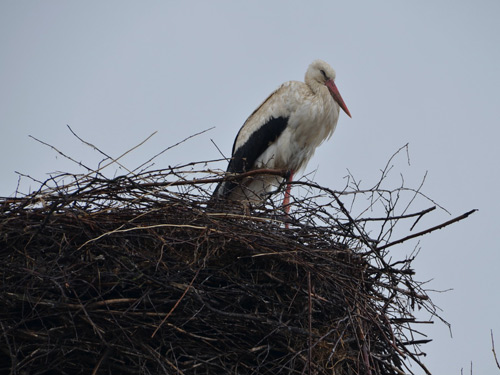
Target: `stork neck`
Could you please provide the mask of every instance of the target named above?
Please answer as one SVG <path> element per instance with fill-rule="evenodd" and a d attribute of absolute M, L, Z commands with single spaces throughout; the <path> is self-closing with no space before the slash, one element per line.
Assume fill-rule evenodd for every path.
<path fill-rule="evenodd" d="M 322 89 L 322 87 L 326 88 L 327 87 L 323 84 L 312 78 L 306 76 L 305 82 L 312 92 L 313 94 L 317 94 L 316 95 L 320 93 Z"/>

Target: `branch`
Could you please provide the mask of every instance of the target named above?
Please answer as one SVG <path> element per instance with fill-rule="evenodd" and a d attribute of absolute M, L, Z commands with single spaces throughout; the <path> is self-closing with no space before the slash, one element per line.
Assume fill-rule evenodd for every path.
<path fill-rule="evenodd" d="M 498 368 L 500 369 L 500 364 L 495 350 L 494 341 L 493 331 L 491 329 L 490 334 L 491 334 L 492 350 L 495 361 Z"/>
<path fill-rule="evenodd" d="M 175 144 L 168 147 L 155 155 L 147 161 L 143 163 L 139 166 L 134 169 L 131 173 L 132 173 L 143 167 L 145 165 L 149 163 L 153 160 L 167 151 L 179 145 L 192 138 L 202 134 L 215 128 L 215 126 L 212 127 L 207 129 L 206 129 L 187 137 L 180 141 Z"/>
<path fill-rule="evenodd" d="M 418 215 L 417 221 L 413 224 L 412 228 L 414 227 L 416 223 L 420 220 L 421 217 L 430 212 L 436 209 L 436 205 L 431 207 L 423 210 L 419 212 L 397 216 L 392 216 L 376 218 L 365 218 L 357 219 L 356 221 L 360 222 L 375 221 L 381 221 L 396 220 L 414 217 Z"/>
<path fill-rule="evenodd" d="M 227 174 L 222 177 L 211 178 L 190 180 L 180 180 L 168 182 L 169 181 L 158 183 L 159 182 L 150 183 L 146 183 L 140 184 L 140 187 L 147 188 L 154 187 L 158 187 L 186 185 L 192 185 L 212 183 L 216 183 L 224 181 L 229 181 L 238 180 L 258 175 L 273 175 L 280 176 L 285 178 L 288 172 L 286 170 L 274 169 L 259 169 L 255 170 L 252 170 L 248 172 L 242 173 Z"/>
<path fill-rule="evenodd" d="M 86 145 L 105 156 L 108 159 L 113 160 L 113 158 L 101 150 L 96 146 L 86 141 L 76 134 L 73 130 L 69 125 L 66 125 L 72 134 L 79 140 Z M 128 172 L 131 173 L 131 171 L 122 164 L 117 161 L 116 162 L 117 164 Z"/>
<path fill-rule="evenodd" d="M 65 154 L 61 151 L 55 147 L 31 135 L 29 135 L 29 137 L 42 144 L 49 147 L 58 153 L 65 158 L 88 170 L 89 171 L 94 172 L 94 170 L 92 168 L 88 167 L 81 162 L 80 162 Z"/>
<path fill-rule="evenodd" d="M 403 238 L 387 244 L 379 247 L 376 249 L 379 251 L 395 245 L 420 236 L 425 235 L 432 232 L 443 228 L 454 223 L 462 220 L 466 218 L 470 215 L 477 211 L 477 209 L 473 209 L 473 210 L 441 224 L 430 228 L 426 230 L 410 235 Z"/>

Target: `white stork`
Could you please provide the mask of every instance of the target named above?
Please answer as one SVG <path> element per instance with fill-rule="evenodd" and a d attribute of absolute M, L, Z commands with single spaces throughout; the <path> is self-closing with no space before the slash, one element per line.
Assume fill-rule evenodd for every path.
<path fill-rule="evenodd" d="M 263 168 L 274 169 L 283 169 L 288 171 L 287 185 L 283 206 L 288 214 L 289 207 L 290 183 L 295 173 L 305 167 L 319 145 L 331 136 L 336 127 L 341 107 L 350 118 L 351 116 L 335 84 L 335 71 L 323 60 L 315 60 L 310 64 L 305 75 L 305 82 L 291 81 L 284 83 L 267 98 L 248 118 L 239 131 L 233 144 L 232 155 L 227 169 L 227 173 L 241 173 Z M 238 202 L 246 206 L 250 203 L 255 204 L 263 201 L 268 193 L 283 182 L 283 178 L 269 175 L 249 178 L 243 181 L 224 181 L 219 183 L 211 198 L 217 200 L 227 199 Z"/>

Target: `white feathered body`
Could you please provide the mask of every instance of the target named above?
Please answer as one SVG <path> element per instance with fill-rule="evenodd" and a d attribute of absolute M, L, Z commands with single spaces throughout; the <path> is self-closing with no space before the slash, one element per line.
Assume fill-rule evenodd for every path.
<path fill-rule="evenodd" d="M 249 117 L 240 129 L 233 145 L 232 158 L 228 167 L 228 173 L 239 173 L 261 168 L 274 169 L 283 169 L 295 173 L 305 168 L 318 146 L 332 135 L 336 127 L 339 116 L 340 107 L 333 97 L 319 72 L 326 78 L 324 70 L 328 69 L 333 82 L 335 72 L 324 62 L 317 60 L 309 68 L 304 82 L 290 81 L 283 84 L 266 99 Z M 283 178 L 272 176 L 259 176 L 246 179 L 243 183 L 223 182 L 216 189 L 213 196 L 227 198 L 234 201 L 248 201 L 252 203 L 262 201 L 267 193 L 283 182 Z M 320 68 L 312 69 L 314 64 L 319 64 Z"/>
<path fill-rule="evenodd" d="M 322 86 L 318 94 L 314 94 L 305 83 L 297 81 L 291 81 L 285 83 L 269 96 L 247 120 L 239 132 L 234 145 L 233 152 L 246 142 L 251 134 L 268 122 L 270 118 L 276 118 L 281 117 L 288 118 L 288 124 L 280 136 L 272 143 L 268 147 L 255 162 L 254 168 L 287 169 L 297 172 L 306 166 L 318 146 L 332 135 L 336 127 L 339 115 L 339 106 L 332 98 L 326 87 Z"/>

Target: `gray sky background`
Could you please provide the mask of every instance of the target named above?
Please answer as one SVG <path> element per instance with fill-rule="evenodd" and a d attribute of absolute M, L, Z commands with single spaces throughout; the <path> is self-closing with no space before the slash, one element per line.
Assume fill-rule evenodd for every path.
<path fill-rule="evenodd" d="M 309 63 L 318 57 L 327 61 L 337 70 L 337 85 L 353 116 L 350 120 L 342 112 L 334 138 L 320 147 L 305 171 L 315 171 L 314 181 L 332 188 L 343 188 L 348 169 L 367 187 L 374 183 L 391 154 L 409 142 L 411 165 L 402 156 L 395 167 L 396 182 L 402 172 L 407 186 L 417 187 L 427 170 L 423 192 L 450 211 L 452 216 L 441 210 L 425 217 L 415 230 L 421 230 L 477 207 L 479 211 L 467 220 L 394 249 L 396 258 L 412 251 L 414 247 L 422 248 L 415 264 L 418 280 L 431 280 L 426 287 L 451 292 L 430 294 L 442 311 L 441 315 L 452 324 L 453 339 L 443 323 L 418 327 L 435 341 L 422 348 L 429 354 L 423 360 L 434 374 L 468 374 L 472 360 L 474 374 L 497 374 L 490 343 L 490 329 L 494 330 L 500 355 L 500 247 L 495 237 L 499 228 L 499 172 L 500 2 L 496 0 L 462 1 L 274 1 L 237 2 L 233 1 L 187 2 L 159 1 L 5 1 L 0 2 L 0 196 L 9 196 L 17 189 L 17 170 L 42 180 L 52 171 L 83 172 L 78 167 L 27 136 L 32 135 L 95 168 L 102 157 L 77 140 L 65 127 L 68 123 L 78 135 L 116 157 L 158 129 L 154 138 L 122 160 L 130 168 L 136 167 L 166 147 L 197 132 L 216 125 L 214 129 L 158 157 L 155 168 L 220 157 L 210 138 L 229 156 L 235 134 L 248 115 L 276 87 L 286 80 L 301 80 Z M 26 181 L 21 186 L 24 191 L 38 186 Z M 430 316 L 420 311 L 419 316 L 426 319 Z"/>

